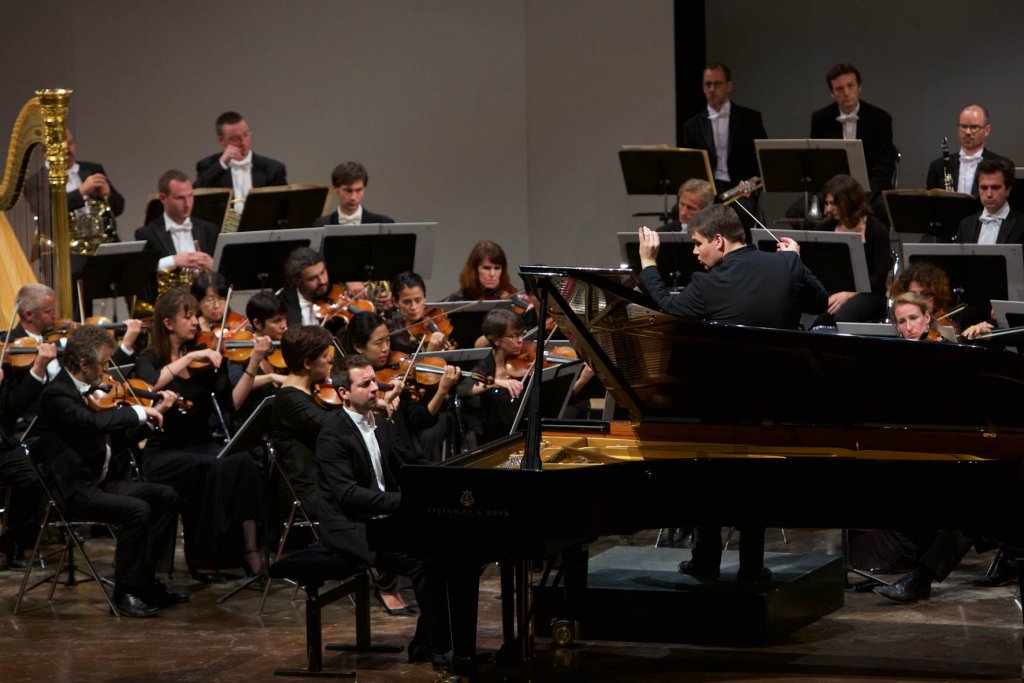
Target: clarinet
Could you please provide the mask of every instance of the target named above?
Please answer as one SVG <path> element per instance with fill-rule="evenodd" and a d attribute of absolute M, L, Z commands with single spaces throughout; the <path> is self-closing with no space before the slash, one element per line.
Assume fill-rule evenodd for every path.
<path fill-rule="evenodd" d="M 950 171 L 950 163 L 948 138 L 944 136 L 942 142 L 942 154 L 944 174 L 944 189 L 951 192 L 956 190 L 955 189 Z"/>

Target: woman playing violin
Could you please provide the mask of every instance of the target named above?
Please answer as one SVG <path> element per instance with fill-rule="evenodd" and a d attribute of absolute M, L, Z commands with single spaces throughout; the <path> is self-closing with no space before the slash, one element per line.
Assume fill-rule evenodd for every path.
<path fill-rule="evenodd" d="M 501 246 L 494 242 L 484 240 L 475 244 L 469 255 L 459 278 L 460 289 L 446 297 L 445 301 L 473 301 L 481 299 L 490 300 L 508 298 L 517 292 L 510 282 L 507 258 Z"/>
<path fill-rule="evenodd" d="M 194 574 L 211 565 L 223 565 L 241 558 L 247 571 L 258 573 L 263 567 L 255 521 L 264 518 L 261 474 L 250 456 L 242 453 L 220 459 L 216 458 L 220 445 L 213 437 L 209 426 L 213 413 L 213 396 L 223 405 L 232 409 L 240 405 L 245 393 L 240 386 L 230 388 L 225 373 L 214 371 L 222 365 L 221 353 L 209 348 L 190 349 L 198 329 L 198 303 L 189 292 L 174 288 L 156 300 L 150 346 L 138 356 L 136 374 L 157 390 L 169 389 L 195 405 L 188 413 L 172 411 L 165 415 L 164 431 L 151 436 L 142 455 L 142 470 L 149 480 L 174 486 L 183 500 L 182 516 L 185 530 L 186 560 Z M 240 524 L 244 550 L 235 533 L 227 533 Z M 194 363 L 206 363 L 206 369 L 190 367 Z"/>
<path fill-rule="evenodd" d="M 391 344 L 395 350 L 405 353 L 413 353 L 420 347 L 419 340 L 413 333 L 415 327 L 424 327 L 423 332 L 429 335 L 422 347 L 422 351 L 436 351 L 444 349 L 447 337 L 434 320 L 424 322 L 426 303 L 425 284 L 421 276 L 411 271 L 406 271 L 397 275 L 391 285 L 399 314 L 392 317 L 389 324 L 390 330 L 394 332 Z M 430 315 L 433 316 L 441 311 L 432 308 Z"/>
<path fill-rule="evenodd" d="M 197 275 L 189 290 L 198 303 L 198 313 L 199 329 L 204 332 L 216 331 L 224 318 L 224 311 L 227 304 L 228 284 L 223 275 L 215 271 L 205 271 Z M 245 317 L 229 310 L 224 326 L 231 332 L 244 328 L 247 324 Z"/>
<path fill-rule="evenodd" d="M 895 298 L 892 311 L 892 317 L 899 336 L 905 339 L 914 340 L 943 341 L 934 318 L 931 314 L 926 300 L 913 292 L 905 292 Z"/>
<path fill-rule="evenodd" d="M 246 304 L 246 316 L 251 325 L 251 331 L 237 332 L 232 342 L 251 344 L 249 357 L 228 365 L 228 376 L 234 392 L 241 385 L 243 389 L 239 393 L 240 404 L 236 406 L 235 425 L 241 425 L 266 397 L 274 394 L 285 378 L 285 370 L 279 349 L 275 352 L 273 346 L 275 342 L 279 343 L 287 327 L 284 302 L 270 290 L 264 290 L 253 295 Z M 247 385 L 248 391 L 243 388 Z"/>
<path fill-rule="evenodd" d="M 479 433 L 482 443 L 508 434 L 518 408 L 518 402 L 524 387 L 523 382 L 510 376 L 507 367 L 508 361 L 518 356 L 523 350 L 524 327 L 521 319 L 510 310 L 496 309 L 487 313 L 482 324 L 482 332 L 490 344 L 492 352 L 474 368 L 474 372 L 483 377 L 493 377 L 493 384 L 489 385 L 472 378 L 464 379 L 456 389 L 460 396 L 480 396 L 480 424 Z"/>

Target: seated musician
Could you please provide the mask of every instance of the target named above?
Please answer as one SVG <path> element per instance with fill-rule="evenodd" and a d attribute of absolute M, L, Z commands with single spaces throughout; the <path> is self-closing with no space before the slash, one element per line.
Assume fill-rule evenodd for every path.
<path fill-rule="evenodd" d="M 782 253 L 767 253 L 745 243 L 743 226 L 734 210 L 720 205 L 713 205 L 695 215 L 690 226 L 690 233 L 694 241 L 694 254 L 709 272 L 694 274 L 690 284 L 677 296 L 670 295 L 658 269 L 656 260 L 660 242 L 658 234 L 645 227 L 640 228 L 641 282 L 664 312 L 694 320 L 787 329 L 797 329 L 801 313 L 820 313 L 825 309 L 828 299 L 825 289 L 813 274 L 799 259 L 799 246 L 788 240 L 781 243 Z M 715 578 L 719 576 L 722 548 L 720 527 L 706 526 L 696 527 L 693 559 L 680 563 L 679 572 L 701 578 Z M 763 564 L 764 527 L 742 529 L 738 579 L 742 581 L 761 581 L 770 579 L 771 573 Z"/>
<path fill-rule="evenodd" d="M 895 297 L 892 309 L 892 319 L 900 338 L 912 340 L 943 341 L 935 319 L 929 311 L 927 301 L 918 295 L 911 292 L 906 292 Z"/>
<path fill-rule="evenodd" d="M 338 196 L 338 208 L 329 214 L 316 219 L 313 224 L 314 228 L 329 225 L 352 225 L 396 222 L 391 217 L 369 211 L 363 205 L 364 194 L 368 183 L 368 173 L 360 162 L 346 161 L 335 167 L 331 175 L 331 186 Z"/>
<path fill-rule="evenodd" d="M 978 165 L 977 175 L 978 193 L 983 208 L 981 212 L 968 216 L 962 220 L 958 228 L 957 241 L 961 243 L 996 244 L 1024 244 L 1024 215 L 1010 207 L 1008 200 L 1015 181 L 1015 168 L 1008 162 L 1001 159 L 986 159 Z"/>
<path fill-rule="evenodd" d="M 221 114 L 215 121 L 217 141 L 223 150 L 200 160 L 196 163 L 196 187 L 214 187 L 231 188 L 235 199 L 244 201 L 254 187 L 287 185 L 287 174 L 285 165 L 279 161 L 252 153 L 251 134 L 247 121 L 237 112 L 229 111 Z M 241 212 L 241 207 L 236 204 L 235 210 Z"/>
<path fill-rule="evenodd" d="M 920 261 L 911 264 L 896 277 L 892 283 L 891 294 L 893 299 L 906 292 L 912 292 L 926 301 L 928 308 L 928 312 L 942 324 L 955 324 L 955 317 L 946 318 L 946 313 L 952 299 L 952 292 L 948 277 L 943 269 L 932 263 L 925 261 Z"/>
<path fill-rule="evenodd" d="M 978 196 L 978 166 L 982 161 L 993 159 L 1010 160 L 990 150 L 986 144 L 991 128 L 987 109 L 976 103 L 964 108 L 959 114 L 957 127 L 960 144 L 959 154 L 950 155 L 948 171 L 951 178 L 953 191 Z M 940 157 L 931 162 L 928 169 L 926 181 L 926 189 L 945 188 L 945 178 L 944 159 Z"/>
<path fill-rule="evenodd" d="M 41 395 L 39 424 L 36 431 L 40 438 L 33 450 L 33 457 L 43 464 L 54 480 L 57 492 L 72 515 L 117 525 L 114 602 L 121 614 L 132 617 L 154 617 L 159 609 L 189 600 L 187 595 L 170 591 L 155 578 L 156 557 L 174 540 L 177 496 L 173 488 L 156 483 L 129 481 L 122 478 L 106 437 L 124 432 L 135 432 L 135 438 L 146 438 L 137 428 L 147 422 L 159 428 L 176 397 L 172 392 L 163 392 L 161 400 L 153 407 L 122 407 L 102 412 L 90 410 L 85 394 L 100 384 L 111 360 L 116 341 L 104 330 L 94 326 L 84 326 L 71 333 L 62 361 L 63 369 Z"/>
<path fill-rule="evenodd" d="M 423 321 L 426 301 L 425 284 L 421 276 L 411 271 L 405 271 L 397 275 L 393 281 L 391 290 L 394 297 L 398 314 L 391 317 L 388 327 L 392 333 L 391 346 L 397 351 L 404 353 L 413 353 L 421 348 L 419 337 L 413 335 L 411 327 Z M 422 347 L 422 351 L 438 351 L 444 349 L 447 339 L 443 332 L 430 330 L 428 325 L 428 336 Z"/>
<path fill-rule="evenodd" d="M 865 322 L 883 319 L 885 315 L 885 301 L 886 282 L 891 262 L 889 230 L 885 223 L 869 213 L 864 190 L 857 181 L 847 175 L 840 174 L 828 179 L 823 188 L 825 220 L 815 226 L 816 230 L 859 233 L 863 244 L 871 288 L 870 292 L 843 291 L 830 293 L 827 315 L 819 318 L 818 324 L 831 325 L 837 322 Z"/>
<path fill-rule="evenodd" d="M 75 213 L 83 209 L 87 199 L 99 199 L 108 205 L 114 216 L 120 216 L 124 209 L 124 198 L 113 186 L 101 164 L 77 159 L 77 146 L 74 134 L 70 129 L 66 129 L 68 151 L 67 156 L 67 210 Z M 26 196 L 34 211 L 39 211 L 40 207 L 39 192 L 47 190 L 48 175 L 47 170 L 49 166 L 47 162 L 45 167 L 39 171 L 38 178 L 26 186 Z"/>
<path fill-rule="evenodd" d="M 280 353 L 274 355 L 273 344 L 279 344 L 288 327 L 284 301 L 268 289 L 252 295 L 246 305 L 246 315 L 252 330 L 252 354 L 247 361 L 230 364 L 227 369 L 232 388 L 247 382 L 251 385 L 247 395 L 235 412 L 235 424 L 240 427 L 265 398 L 274 394 L 284 381 L 286 369 L 282 360 L 276 360 Z"/>
<path fill-rule="evenodd" d="M 444 584 L 435 570 L 419 560 L 400 553 L 371 551 L 368 546 L 365 522 L 372 516 L 391 513 L 398 509 L 401 499 L 395 475 L 400 465 L 389 430 L 377 428 L 383 419 L 373 413 L 377 402 L 378 383 L 373 367 L 365 357 L 357 354 L 344 357 L 336 374 L 337 390 L 344 403 L 343 409 L 334 412 L 319 434 L 315 450 L 320 498 L 319 516 L 322 546 L 333 552 L 353 556 L 377 570 L 411 577 L 420 612 L 415 633 L 408 649 L 410 662 L 442 660 L 451 648 L 447 610 L 444 600 Z"/>
<path fill-rule="evenodd" d="M 482 240 L 473 247 L 459 276 L 460 289 L 446 297 L 444 301 L 470 301 L 503 299 L 511 297 L 516 291 L 510 280 L 507 258 L 501 246 L 494 242 Z"/>
<path fill-rule="evenodd" d="M 193 403 L 192 410 L 168 412 L 164 431 L 151 435 L 141 457 L 142 471 L 148 480 L 174 486 L 181 498 L 186 560 L 190 569 L 199 580 L 217 580 L 217 575 L 202 571 L 212 566 L 241 566 L 248 572 L 259 573 L 263 567 L 256 520 L 264 520 L 262 476 L 251 457 L 245 452 L 222 458 L 215 457 L 221 446 L 211 433 L 210 424 L 214 416 L 214 399 L 227 411 L 238 408 L 247 397 L 248 387 L 241 383 L 232 388 L 225 372 L 219 371 L 223 357 L 213 348 L 191 348 L 198 328 L 196 299 L 185 290 L 172 289 L 157 298 L 154 309 L 150 346 L 139 355 L 136 365 L 136 375 L 157 390 L 169 389 Z"/>
<path fill-rule="evenodd" d="M 684 182 L 678 190 L 678 208 L 677 218 L 657 228 L 657 232 L 686 232 L 690 221 L 695 214 L 714 203 L 714 189 L 707 181 L 696 178 L 692 178 Z"/>
<path fill-rule="evenodd" d="M 159 198 L 164 208 L 164 214 L 135 231 L 135 239 L 146 242 L 145 248 L 160 253 L 161 258 L 157 265 L 158 270 L 169 270 L 173 268 L 185 268 L 208 271 L 213 265 L 213 258 L 220 227 L 192 216 L 194 200 L 192 183 L 188 176 L 181 171 L 172 169 L 163 173 L 158 180 Z"/>
<path fill-rule="evenodd" d="M 480 396 L 479 427 L 471 415 L 467 415 L 467 426 L 477 432 L 481 444 L 508 434 L 518 411 L 519 400 L 525 384 L 510 372 L 509 361 L 522 353 L 524 341 L 524 328 L 522 320 L 511 311 L 504 309 L 495 309 L 487 313 L 482 324 L 482 331 L 493 351 L 472 369 L 477 378 L 469 377 L 462 380 L 457 389 L 459 395 L 465 397 Z M 494 378 L 490 385 L 479 378 Z M 467 406 L 467 412 L 473 412 Z"/>
<path fill-rule="evenodd" d="M 336 316 L 324 322 L 321 321 L 320 305 L 336 303 L 332 297 L 332 291 L 338 286 L 332 287 L 323 254 L 309 247 L 301 247 L 292 251 L 288 256 L 284 265 L 285 288 L 281 293 L 287 309 L 287 321 L 289 325 L 315 325 L 324 324 L 333 331 L 337 331 L 345 325 L 345 319 L 340 316 Z M 365 283 L 356 281 L 345 282 L 344 293 L 348 296 L 354 298 L 365 295 Z"/>
<path fill-rule="evenodd" d="M 18 447 L 16 435 L 5 428 L 0 430 L 0 487 L 9 487 L 11 492 L 9 503 L 5 511 L 6 519 L 0 539 L 0 551 L 5 561 L 4 568 L 21 571 L 26 570 L 28 565 L 24 558 L 25 551 L 34 543 L 42 519 L 45 495 L 36 475 L 22 449 Z M 36 402 L 44 387 L 43 382 L 31 381 L 22 384 L 21 396 L 9 390 L 9 383 L 4 381 L 5 372 L 0 368 L 0 423 L 12 422 L 29 407 Z M 44 365 L 40 373 L 46 373 Z"/>

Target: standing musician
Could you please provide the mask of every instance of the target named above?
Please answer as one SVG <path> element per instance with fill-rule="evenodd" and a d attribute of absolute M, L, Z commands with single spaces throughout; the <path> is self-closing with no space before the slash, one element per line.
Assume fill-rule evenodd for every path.
<path fill-rule="evenodd" d="M 967 106 L 960 112 L 958 120 L 959 153 L 949 159 L 948 170 L 951 177 L 953 191 L 978 196 L 978 184 L 977 169 L 982 161 L 992 159 L 1004 160 L 1012 164 L 1010 160 L 986 148 L 986 141 L 991 131 L 988 110 L 981 105 L 973 104 Z M 939 157 L 931 162 L 928 169 L 926 183 L 926 189 L 945 188 L 945 178 L 944 157 Z"/>
<path fill-rule="evenodd" d="M 691 178 L 683 183 L 678 190 L 678 209 L 677 218 L 657 228 L 657 232 L 684 232 L 688 231 L 688 225 L 694 215 L 714 202 L 714 188 L 707 181 L 696 178 Z"/>
<path fill-rule="evenodd" d="M 935 319 L 930 312 L 928 302 L 922 297 L 911 292 L 906 292 L 895 297 L 892 309 L 892 318 L 900 338 L 912 340 L 943 341 Z"/>
<path fill-rule="evenodd" d="M 496 309 L 488 312 L 484 318 L 481 330 L 493 351 L 472 369 L 480 377 L 493 377 L 493 383 L 489 385 L 474 378 L 464 378 L 457 388 L 458 395 L 465 397 L 480 396 L 479 427 L 473 426 L 482 444 L 508 434 L 518 410 L 518 403 L 524 388 L 524 383 L 509 372 L 508 362 L 522 353 L 524 342 L 524 325 L 521 319 L 511 311 L 504 309 Z M 467 419 L 467 426 L 472 425 L 473 419 Z"/>
<path fill-rule="evenodd" d="M 181 171 L 172 169 L 163 173 L 158 180 L 159 198 L 164 208 L 164 214 L 135 231 L 135 239 L 146 242 L 145 249 L 159 252 L 162 256 L 157 265 L 157 270 L 168 270 L 172 268 L 188 268 L 198 270 L 209 270 L 212 266 L 214 253 L 219 232 L 218 226 L 191 216 L 194 202 L 192 181 Z"/>
<path fill-rule="evenodd" d="M 373 413 L 377 402 L 378 383 L 373 367 L 365 357 L 357 354 L 344 357 L 336 374 L 337 390 L 345 406 L 334 413 L 320 432 L 315 449 L 320 499 L 321 544 L 330 551 L 355 557 L 379 571 L 411 577 L 420 612 L 415 633 L 408 649 L 409 661 L 414 662 L 442 659 L 451 647 L 443 581 L 432 567 L 416 559 L 400 553 L 371 551 L 368 546 L 365 523 L 372 516 L 391 513 L 398 509 L 401 499 L 395 474 L 400 464 L 394 450 L 401 445 L 393 443 L 388 430 L 379 428 L 379 417 Z"/>
<path fill-rule="evenodd" d="M 106 437 L 130 430 L 134 433 L 141 424 L 148 423 L 160 428 L 176 397 L 173 392 L 161 392 L 161 400 L 152 407 L 120 407 L 100 413 L 90 409 L 87 396 L 103 379 L 115 347 L 114 339 L 103 329 L 93 326 L 82 326 L 70 334 L 63 359 L 63 369 L 44 391 L 40 400 L 39 441 L 32 456 L 43 464 L 54 480 L 57 492 L 72 515 L 118 525 L 115 554 L 114 604 L 120 613 L 132 617 L 156 616 L 157 609 L 171 606 L 188 600 L 188 595 L 172 592 L 155 578 L 156 557 L 174 540 L 177 496 L 173 488 L 156 483 L 121 480 L 115 475 L 118 470 Z"/>
<path fill-rule="evenodd" d="M 329 225 L 351 225 L 396 222 L 391 217 L 369 211 L 363 205 L 363 200 L 368 181 L 368 174 L 364 166 L 359 162 L 347 161 L 336 166 L 331 175 L 331 185 L 338 196 L 338 208 L 333 212 L 314 221 L 314 228 Z"/>
<path fill-rule="evenodd" d="M 459 276 L 460 289 L 446 297 L 445 301 L 466 301 L 504 299 L 510 297 L 516 293 L 509 276 L 507 258 L 501 246 L 494 242 L 483 240 L 474 245 Z"/>
<path fill-rule="evenodd" d="M 421 276 L 411 271 L 405 271 L 397 275 L 393 281 L 391 290 L 395 299 L 398 315 L 391 316 L 389 327 L 392 333 L 391 345 L 395 350 L 405 353 L 413 353 L 420 347 L 419 340 L 409 328 L 423 322 L 426 302 L 425 284 Z M 447 338 L 445 334 L 437 328 L 437 323 L 427 323 L 425 333 L 429 335 L 422 347 L 422 351 L 438 351 L 445 349 Z"/>
<path fill-rule="evenodd" d="M 264 520 L 261 474 L 250 456 L 244 452 L 218 459 L 216 455 L 220 446 L 212 437 L 210 428 L 214 400 L 235 410 L 243 404 L 250 387 L 240 383 L 231 389 L 226 373 L 216 371 L 222 366 L 222 355 L 211 348 L 190 349 L 198 328 L 196 299 L 187 290 L 171 289 L 156 300 L 150 346 L 138 356 L 136 374 L 156 390 L 169 389 L 192 402 L 193 408 L 187 412 L 175 411 L 168 413 L 164 431 L 149 438 L 142 454 L 142 470 L 147 479 L 174 486 L 182 500 L 186 560 L 190 569 L 199 580 L 216 580 L 214 576 L 199 571 L 211 565 L 225 566 L 240 559 L 245 570 L 257 574 L 263 567 L 259 546 L 256 520 Z"/>
<path fill-rule="evenodd" d="M 213 154 L 196 162 L 196 187 L 216 187 L 231 188 L 235 199 L 244 202 L 252 188 L 287 185 L 286 166 L 279 161 L 253 153 L 251 147 L 251 132 L 247 122 L 238 112 L 228 111 L 221 114 L 215 121 L 217 141 L 223 152 Z"/>

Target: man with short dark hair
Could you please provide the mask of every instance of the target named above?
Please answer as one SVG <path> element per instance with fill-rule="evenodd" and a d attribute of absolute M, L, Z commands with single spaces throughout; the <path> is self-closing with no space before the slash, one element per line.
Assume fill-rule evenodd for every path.
<path fill-rule="evenodd" d="M 330 225 L 351 225 L 395 222 L 391 217 L 371 212 L 364 207 L 362 203 L 368 182 L 368 173 L 360 162 L 348 161 L 340 164 L 332 171 L 331 186 L 338 195 L 338 209 L 313 221 L 315 227 Z"/>
<path fill-rule="evenodd" d="M 981 212 L 964 218 L 958 227 L 957 240 L 962 243 L 995 244 L 1024 244 L 1024 216 L 1018 211 L 1011 209 L 1007 202 L 1014 183 L 1014 167 L 1004 159 L 986 159 L 978 165 L 976 182 L 979 198 L 984 208 Z"/>
<path fill-rule="evenodd" d="M 300 247 L 289 253 L 284 265 L 285 287 L 281 293 L 281 297 L 285 302 L 288 325 L 314 325 L 319 324 L 314 303 L 326 296 L 332 286 L 323 256 L 318 250 L 307 247 Z"/>
<path fill-rule="evenodd" d="M 158 180 L 159 198 L 165 209 L 162 215 L 135 231 L 135 239 L 146 242 L 145 248 L 159 252 L 162 257 L 157 265 L 158 270 L 176 268 L 211 269 L 213 264 L 212 256 L 215 250 L 219 229 L 216 225 L 191 216 L 194 202 L 192 181 L 180 170 L 172 169 L 163 173 Z"/>
<path fill-rule="evenodd" d="M 832 67 L 826 76 L 826 85 L 834 102 L 812 113 L 810 137 L 817 139 L 858 139 L 862 141 L 870 188 L 869 204 L 874 208 L 877 215 L 881 215 L 881 192 L 891 188 L 895 164 L 895 148 L 893 144 L 892 119 L 887 112 L 860 99 L 862 83 L 861 76 L 855 65 L 842 63 Z"/>
<path fill-rule="evenodd" d="M 988 111 L 980 105 L 972 104 L 961 110 L 958 120 L 959 153 L 950 156 L 949 167 L 953 191 L 978 196 L 978 166 L 983 161 L 993 159 L 1006 161 L 1013 165 L 1010 160 L 988 149 L 985 143 L 991 131 Z M 926 184 L 927 189 L 945 188 L 944 158 L 940 157 L 931 162 L 928 169 Z"/>
<path fill-rule="evenodd" d="M 220 187 L 232 189 L 234 198 L 243 202 L 251 190 L 258 187 L 287 185 L 286 167 L 282 162 L 253 153 L 251 146 L 251 132 L 247 122 L 239 112 L 229 111 L 221 114 L 214 123 L 218 142 L 223 151 L 197 161 L 195 187 Z M 236 204 L 236 210 L 241 212 L 241 208 Z"/>

